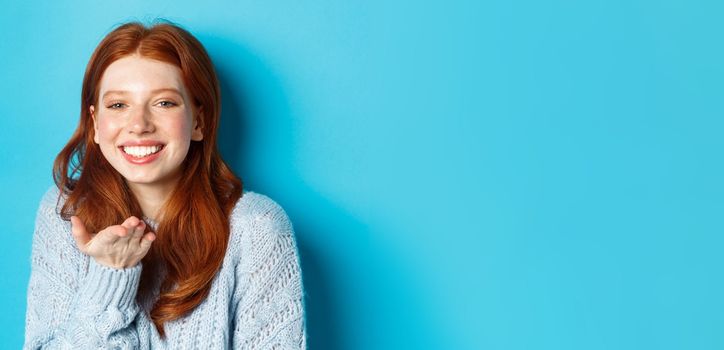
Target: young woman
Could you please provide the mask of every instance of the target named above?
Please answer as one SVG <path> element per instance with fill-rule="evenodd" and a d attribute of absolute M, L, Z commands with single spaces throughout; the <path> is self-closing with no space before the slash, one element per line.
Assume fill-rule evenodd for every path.
<path fill-rule="evenodd" d="M 306 335 L 301 273 L 294 231 L 285 211 L 273 200 L 261 194 L 243 190 L 241 182 L 221 159 L 216 144 L 220 107 L 219 85 L 210 59 L 200 42 L 184 29 L 165 21 L 149 27 L 134 22 L 120 25 L 102 40 L 89 61 L 83 80 L 79 126 L 56 159 L 53 170 L 55 183 L 45 194 L 38 209 L 32 249 L 32 268 L 28 289 L 25 348 L 218 349 L 306 349 Z"/>

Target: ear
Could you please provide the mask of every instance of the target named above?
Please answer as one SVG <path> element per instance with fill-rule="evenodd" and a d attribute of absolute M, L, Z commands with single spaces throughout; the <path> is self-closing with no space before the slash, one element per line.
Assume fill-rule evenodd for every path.
<path fill-rule="evenodd" d="M 98 144 L 99 143 L 98 132 L 98 127 L 96 118 L 94 112 L 94 105 L 90 105 L 89 107 L 89 111 L 92 119 L 93 120 L 94 132 L 94 142 Z"/>
<path fill-rule="evenodd" d="M 191 140 L 195 141 L 199 141 L 203 140 L 203 126 L 198 122 L 201 118 L 202 112 L 201 107 L 196 114 L 194 118 L 193 127 L 191 136 Z"/>

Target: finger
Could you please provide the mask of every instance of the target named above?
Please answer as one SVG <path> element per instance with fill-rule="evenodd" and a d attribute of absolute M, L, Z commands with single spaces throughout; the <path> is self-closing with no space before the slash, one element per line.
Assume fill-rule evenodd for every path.
<path fill-rule="evenodd" d="M 152 242 L 156 240 L 156 236 L 153 232 L 149 232 L 145 234 L 141 240 L 140 244 L 141 250 L 143 253 L 144 256 L 150 248 L 152 244 Z"/>
<path fill-rule="evenodd" d="M 140 226 L 142 231 L 145 229 L 145 223 L 141 220 L 134 216 L 131 216 L 124 221 L 120 226 L 125 229 L 125 232 L 118 232 L 117 234 L 119 238 L 118 241 L 128 241 L 133 239 L 137 239 L 136 234 Z"/>
<path fill-rule="evenodd" d="M 143 222 L 141 220 L 134 216 L 132 216 L 128 218 L 120 225 L 124 227 L 128 230 L 128 232 L 132 233 L 134 229 L 138 226 L 140 222 Z"/>
<path fill-rule="evenodd" d="M 137 247 L 140 243 L 140 241 L 142 238 L 144 234 L 146 228 L 146 224 L 142 221 L 141 221 L 138 226 L 135 227 L 131 236 L 129 236 L 129 243 Z"/>
<path fill-rule="evenodd" d="M 136 240 L 140 239 L 144 232 L 146 227 L 146 224 L 141 220 L 140 219 L 136 225 L 131 225 L 127 230 L 129 234 L 129 239 Z"/>
<path fill-rule="evenodd" d="M 100 232 L 96 238 L 97 239 L 104 242 L 106 244 L 112 244 L 114 243 L 123 237 L 127 235 L 127 232 L 125 227 L 118 225 L 114 225 L 116 226 L 111 226 Z"/>
<path fill-rule="evenodd" d="M 141 220 L 136 228 L 134 238 L 140 238 L 144 233 L 146 228 L 146 224 L 145 222 Z"/>
<path fill-rule="evenodd" d="M 80 219 L 76 216 L 71 216 L 72 234 L 77 246 L 80 250 L 84 252 L 87 244 L 91 239 L 91 235 L 87 231 L 85 226 Z"/>

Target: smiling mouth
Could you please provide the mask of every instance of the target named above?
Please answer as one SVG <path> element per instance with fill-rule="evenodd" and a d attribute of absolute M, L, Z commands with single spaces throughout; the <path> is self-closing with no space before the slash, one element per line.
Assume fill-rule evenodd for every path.
<path fill-rule="evenodd" d="M 126 154 L 138 159 L 144 158 L 157 153 L 161 151 L 165 146 L 160 144 L 161 145 L 149 146 L 120 146 L 119 148 Z"/>

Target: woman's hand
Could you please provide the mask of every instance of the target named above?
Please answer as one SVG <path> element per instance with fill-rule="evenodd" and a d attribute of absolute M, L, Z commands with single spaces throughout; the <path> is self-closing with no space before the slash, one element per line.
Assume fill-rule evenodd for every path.
<path fill-rule="evenodd" d="M 92 257 L 100 264 L 119 269 L 135 266 L 146 255 L 156 235 L 151 232 L 144 234 L 146 224 L 141 220 L 133 216 L 127 219 L 120 225 L 109 226 L 96 234 L 91 234 L 86 230 L 85 226 L 77 216 L 71 216 L 72 232 L 78 248 L 81 252 Z"/>

